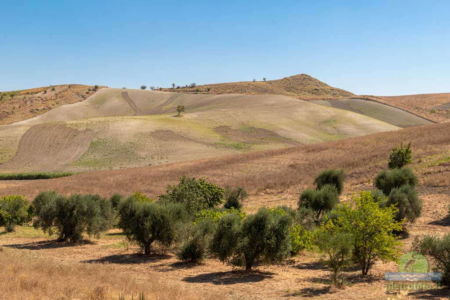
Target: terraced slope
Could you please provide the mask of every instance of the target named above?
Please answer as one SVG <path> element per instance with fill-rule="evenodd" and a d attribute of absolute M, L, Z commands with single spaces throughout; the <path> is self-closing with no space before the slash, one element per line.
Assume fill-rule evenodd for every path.
<path fill-rule="evenodd" d="M 196 93 L 219 94 L 230 94 L 234 93 L 245 94 L 270 94 L 285 95 L 295 97 L 306 100 L 313 99 L 333 99 L 352 96 L 354 95 L 352 93 L 344 90 L 332 87 L 306 74 L 300 74 L 276 80 L 262 81 L 232 82 L 228 83 L 210 84 L 198 86 L 177 88 L 175 89 L 164 89 L 167 91 L 176 91 L 184 93 Z"/>
<path fill-rule="evenodd" d="M 327 100 L 320 100 L 312 101 L 315 103 L 337 108 L 355 112 L 392 124 L 403 128 L 407 127 L 424 125 L 432 123 L 428 120 L 394 107 L 382 104 L 381 103 L 365 99 L 351 98 L 353 99 Z"/>
<path fill-rule="evenodd" d="M 247 95 L 227 94 L 221 95 L 187 94 L 104 88 L 83 102 L 61 106 L 35 118 L 0 127 L 0 148 L 1 160 L 0 171 L 49 171 L 64 170 L 77 171 L 144 166 L 206 158 L 251 151 L 281 148 L 301 144 L 308 144 L 399 129 L 398 127 L 360 114 L 324 106 L 281 95 Z M 184 105 L 187 112 L 181 117 L 175 117 L 177 105 Z"/>

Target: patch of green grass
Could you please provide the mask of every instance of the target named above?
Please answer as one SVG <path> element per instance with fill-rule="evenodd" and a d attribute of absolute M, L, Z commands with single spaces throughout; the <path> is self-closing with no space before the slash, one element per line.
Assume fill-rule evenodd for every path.
<path fill-rule="evenodd" d="M 0 236 L 3 238 L 47 238 L 50 236 L 44 232 L 40 229 L 37 229 L 31 226 L 16 226 L 15 230 L 14 232 L 10 232 L 0 231 Z"/>
<path fill-rule="evenodd" d="M 112 244 L 108 244 L 101 247 L 105 248 L 122 249 L 128 249 L 129 247 L 129 242 L 125 240 L 123 240 Z"/>
<path fill-rule="evenodd" d="M 0 174 L 0 180 L 29 180 L 48 179 L 57 178 L 61 177 L 65 177 L 73 175 L 75 173 L 67 172 L 35 172 L 31 173 L 16 173 Z"/>
<path fill-rule="evenodd" d="M 414 252 L 410 252 L 405 254 L 400 258 L 399 263 L 399 271 L 402 272 L 406 272 L 427 273 L 428 271 L 428 262 L 426 258 L 422 255 L 418 253 Z"/>
<path fill-rule="evenodd" d="M 249 150 L 251 147 L 252 146 L 246 143 L 236 142 L 218 142 L 214 144 L 216 145 L 216 146 L 230 149 L 239 150 Z"/>

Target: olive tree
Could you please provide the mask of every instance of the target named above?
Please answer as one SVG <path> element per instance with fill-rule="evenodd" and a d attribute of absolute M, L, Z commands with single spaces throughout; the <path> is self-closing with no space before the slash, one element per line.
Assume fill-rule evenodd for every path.
<path fill-rule="evenodd" d="M 139 201 L 132 197 L 131 197 L 121 203 L 119 209 L 119 226 L 123 231 L 129 240 L 136 242 L 141 248 L 145 255 L 150 255 L 153 242 L 158 241 L 163 245 L 168 246 L 173 242 L 175 234 L 174 225 L 170 217 L 168 209 L 162 205 L 152 202 L 147 202 Z"/>
<path fill-rule="evenodd" d="M 336 189 L 339 195 L 342 193 L 344 185 L 345 175 L 343 170 L 335 169 L 329 169 L 331 170 L 326 170 L 320 173 L 315 179 L 314 183 L 316 184 L 316 188 L 319 190 L 320 189 L 326 185 L 333 185 Z"/>
<path fill-rule="evenodd" d="M 382 191 L 385 195 L 389 195 L 392 189 L 402 187 L 400 186 L 407 185 L 414 187 L 418 183 L 417 178 L 411 169 L 407 168 L 403 168 L 399 169 L 395 168 L 397 169 L 392 169 L 384 170 L 379 173 L 375 179 L 375 186 Z"/>
<path fill-rule="evenodd" d="M 422 208 L 422 200 L 418 197 L 417 193 L 414 188 L 408 185 L 404 185 L 397 188 L 392 189 L 386 202 L 386 206 L 393 205 L 399 209 L 396 215 L 396 220 L 401 222 L 404 218 L 409 222 L 413 222 L 420 216 Z"/>
<path fill-rule="evenodd" d="M 324 213 L 331 211 L 336 205 L 339 201 L 339 195 L 337 190 L 334 185 L 323 185 L 320 189 L 316 190 L 308 189 L 303 192 L 300 196 L 299 203 L 299 209 L 309 209 L 314 212 L 314 218 L 315 222 L 319 222 L 322 218 Z"/>
<path fill-rule="evenodd" d="M 77 194 L 65 197 L 54 192 L 45 192 L 40 194 L 33 200 L 32 207 L 35 218 L 33 223 L 36 228 L 39 227 L 50 234 L 52 234 L 55 228 L 59 236 L 58 240 L 74 243 L 80 242 L 83 237 L 83 233 L 87 233 L 90 236 L 95 236 L 111 227 L 113 219 L 113 213 L 110 201 L 97 195 L 79 195 Z"/>
<path fill-rule="evenodd" d="M 29 221 L 29 212 L 28 214 L 29 205 L 28 201 L 21 196 L 15 195 L 8 196 L 0 197 L 0 226 L 4 226 L 7 232 L 13 232 L 16 225 L 21 225 Z"/>
<path fill-rule="evenodd" d="M 164 202 L 175 202 L 184 204 L 189 212 L 194 213 L 203 209 L 212 208 L 222 203 L 224 195 L 224 190 L 220 187 L 203 179 L 190 178 L 186 177 L 182 177 L 178 185 L 168 187 L 166 193 L 166 194 L 160 196 L 160 200 Z"/>
<path fill-rule="evenodd" d="M 229 208 L 234 208 L 238 210 L 242 209 L 242 202 L 248 195 L 244 188 L 238 187 L 236 188 L 226 188 L 224 193 L 225 201 L 224 208 L 231 209 Z"/>

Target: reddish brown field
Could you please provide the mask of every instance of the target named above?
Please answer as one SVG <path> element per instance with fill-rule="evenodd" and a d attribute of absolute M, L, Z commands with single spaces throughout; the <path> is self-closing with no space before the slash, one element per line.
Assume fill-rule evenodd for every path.
<path fill-rule="evenodd" d="M 44 113 L 52 109 L 65 104 L 69 104 L 79 102 L 96 92 L 93 86 L 70 84 L 72 85 L 60 85 L 8 92 L 0 92 L 0 125 L 9 124 L 15 122 L 24 120 Z"/>
<path fill-rule="evenodd" d="M 442 122 L 450 120 L 450 93 L 443 93 L 439 94 L 424 94 L 414 95 L 396 96 L 376 97 L 377 101 L 398 107 L 414 113 L 418 115 L 429 119 L 438 122 Z"/>

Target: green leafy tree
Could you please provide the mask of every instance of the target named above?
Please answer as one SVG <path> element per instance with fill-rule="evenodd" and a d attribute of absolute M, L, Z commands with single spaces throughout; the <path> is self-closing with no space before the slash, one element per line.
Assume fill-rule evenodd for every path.
<path fill-rule="evenodd" d="M 180 117 L 182 113 L 186 112 L 185 111 L 185 106 L 183 105 L 178 105 L 176 108 L 177 112 L 177 116 Z"/>
<path fill-rule="evenodd" d="M 392 189 L 386 202 L 387 206 L 393 205 L 399 209 L 396 215 L 396 220 L 401 221 L 404 219 L 412 223 L 420 216 L 422 208 L 422 200 L 418 197 L 417 193 L 414 188 L 408 185 L 404 185 L 400 187 Z"/>
<path fill-rule="evenodd" d="M 175 238 L 175 228 L 167 208 L 165 206 L 152 202 L 145 202 L 139 201 L 132 197 L 131 197 L 121 203 L 119 210 L 120 221 L 119 222 L 119 226 L 124 232 L 129 240 L 136 242 L 141 248 L 145 255 L 150 255 L 153 242 L 157 241 L 166 246 L 170 246 Z"/>
<path fill-rule="evenodd" d="M 299 224 L 293 224 L 290 229 L 289 231 L 289 235 L 291 247 L 291 251 L 290 252 L 291 256 L 297 255 L 300 251 L 304 250 L 308 250 L 312 248 L 313 242 L 313 236 L 312 231 L 308 230 L 301 225 Z"/>
<path fill-rule="evenodd" d="M 319 222 L 322 218 L 325 213 L 331 211 L 336 205 L 339 201 L 339 195 L 337 190 L 334 185 L 324 185 L 318 190 L 307 189 L 301 194 L 298 205 L 300 209 L 311 209 L 314 213 L 314 218 L 315 222 Z"/>
<path fill-rule="evenodd" d="M 442 283 L 448 287 L 450 287 L 450 234 L 447 234 L 441 238 L 433 236 L 426 236 L 421 239 L 415 239 L 413 247 L 418 253 L 432 257 L 436 265 L 436 269 L 440 272 L 442 272 Z"/>
<path fill-rule="evenodd" d="M 329 169 L 331 170 L 326 170 L 320 173 L 316 178 L 314 182 L 316 184 L 316 188 L 319 190 L 320 189 L 326 185 L 333 185 L 336 189 L 339 195 L 342 193 L 344 186 L 345 175 L 343 170 L 339 170 Z"/>
<path fill-rule="evenodd" d="M 224 208 L 228 209 L 233 208 L 240 210 L 242 207 L 242 202 L 246 197 L 247 199 L 248 195 L 244 188 L 238 187 L 236 188 L 226 188 L 224 193 L 225 197 L 225 201 Z"/>
<path fill-rule="evenodd" d="M 385 195 L 389 195 L 392 189 L 402 187 L 400 186 L 407 185 L 414 187 L 418 183 L 417 178 L 411 169 L 407 168 L 403 168 L 399 169 L 394 169 L 384 170 L 379 173 L 375 179 L 375 186 L 382 191 Z"/>
<path fill-rule="evenodd" d="M 38 195 L 33 201 L 32 206 L 35 217 L 34 226 L 39 227 L 50 234 L 52 234 L 55 228 L 59 235 L 59 241 L 67 241 L 73 243 L 81 242 L 84 232 L 91 236 L 95 236 L 111 227 L 113 220 L 113 213 L 111 203 L 108 199 L 104 199 L 97 195 L 80 195 L 76 194 L 68 197 L 61 196 L 54 192 L 45 192 Z"/>
<path fill-rule="evenodd" d="M 187 211 L 194 213 L 203 209 L 212 208 L 218 206 L 223 200 L 224 194 L 224 190 L 218 186 L 203 179 L 201 179 L 182 177 L 178 185 L 168 187 L 166 193 L 166 194 L 160 196 L 160 200 L 166 202 L 173 202 L 185 204 Z"/>
<path fill-rule="evenodd" d="M 400 245 L 392 231 L 398 231 L 402 229 L 402 223 L 394 220 L 398 210 L 394 207 L 382 207 L 374 200 L 371 191 L 367 192 L 361 192 L 359 196 L 355 198 L 353 207 L 347 204 L 342 205 L 335 209 L 333 218 L 333 222 L 339 227 L 341 232 L 351 234 L 353 243 L 353 259 L 360 267 L 362 275 L 367 275 L 373 265 L 377 260 L 390 261 L 395 261 L 398 257 L 399 253 L 398 246 Z"/>
<path fill-rule="evenodd" d="M 219 219 L 217 227 L 213 235 L 210 246 L 210 252 L 224 262 L 228 260 L 235 253 L 238 243 L 241 227 L 241 222 L 242 218 L 236 214 L 228 214 Z"/>
<path fill-rule="evenodd" d="M 391 150 L 388 166 L 390 169 L 401 168 L 410 163 L 411 163 L 412 159 L 412 154 L 411 145 L 410 143 L 404 147 L 402 143 L 401 145 Z"/>
<path fill-rule="evenodd" d="M 354 244 L 353 243 L 353 237 L 351 233 L 346 232 L 336 225 L 330 220 L 314 233 L 314 241 L 320 251 L 321 252 L 326 255 L 326 264 L 331 270 L 331 280 L 334 285 L 341 288 L 344 284 L 344 279 L 342 273 L 345 267 L 349 266 L 351 262 Z"/>
<path fill-rule="evenodd" d="M 9 196 L 5 196 L 0 198 L 0 226 L 4 226 L 7 232 L 13 232 L 16 225 L 21 225 L 29 221 L 29 216 L 28 212 L 29 208 L 29 202 L 21 196 L 13 195 Z"/>

